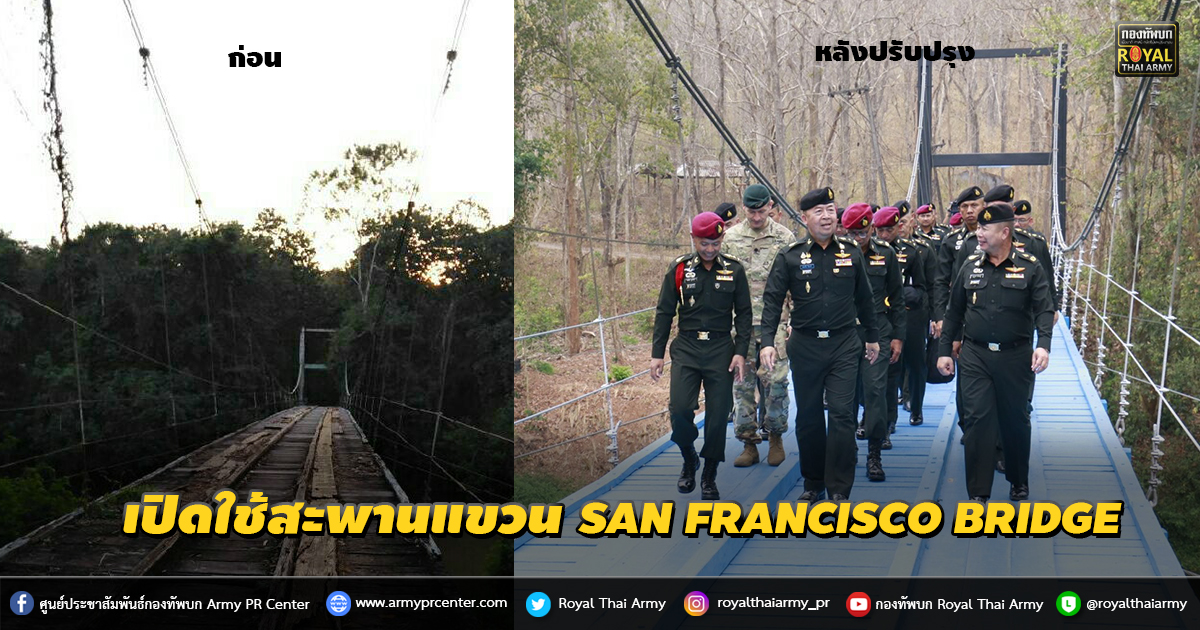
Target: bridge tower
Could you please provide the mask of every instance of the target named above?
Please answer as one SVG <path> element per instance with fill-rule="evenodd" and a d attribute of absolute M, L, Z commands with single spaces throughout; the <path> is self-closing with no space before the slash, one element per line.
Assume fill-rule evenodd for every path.
<path fill-rule="evenodd" d="M 306 337 L 308 333 L 331 334 L 335 333 L 337 329 L 321 328 L 311 328 L 301 327 L 298 349 L 298 377 L 292 392 L 296 397 L 297 404 L 305 404 L 305 376 L 307 370 L 315 370 L 330 371 L 329 365 L 323 363 L 306 363 Z"/>

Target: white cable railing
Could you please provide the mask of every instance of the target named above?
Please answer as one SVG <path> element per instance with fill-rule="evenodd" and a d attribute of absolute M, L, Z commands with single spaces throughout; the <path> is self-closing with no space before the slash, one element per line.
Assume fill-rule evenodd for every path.
<path fill-rule="evenodd" d="M 1191 428 L 1168 398 L 1166 394 L 1174 394 L 1196 402 L 1198 397 L 1166 387 L 1166 369 L 1162 373 L 1161 378 L 1156 382 L 1133 350 L 1133 316 L 1129 315 L 1126 334 L 1123 338 L 1110 323 L 1106 312 L 1108 304 L 1107 294 L 1109 286 L 1114 286 L 1129 296 L 1131 307 L 1134 302 L 1141 304 L 1146 310 L 1160 318 L 1169 329 L 1174 328 L 1200 348 L 1200 341 L 1178 326 L 1173 315 L 1165 315 L 1140 298 L 1135 288 L 1125 288 L 1109 274 L 1101 272 L 1092 265 L 1084 263 L 1082 267 L 1089 270 L 1089 284 L 1092 276 L 1103 279 L 1106 284 L 1105 298 L 1103 302 L 1103 311 L 1095 307 L 1087 295 L 1081 295 L 1077 286 L 1069 285 L 1065 287 L 1085 309 L 1083 317 L 1087 319 L 1087 311 L 1093 313 L 1102 327 L 1097 351 L 1098 362 L 1086 361 L 1087 346 L 1081 342 L 1080 351 L 1085 363 L 1096 368 L 1098 382 L 1105 371 L 1121 375 L 1117 428 L 1123 439 L 1125 419 L 1129 414 L 1129 385 L 1133 382 L 1145 384 L 1153 389 L 1157 397 L 1157 408 L 1151 440 L 1151 455 L 1150 474 L 1146 495 L 1152 506 L 1158 504 L 1157 488 L 1162 482 L 1157 475 L 1164 469 L 1159 459 L 1165 454 L 1160 447 L 1166 440 L 1161 431 L 1162 415 L 1164 408 L 1180 427 L 1190 442 L 1200 452 L 1200 444 Z M 1110 332 L 1124 351 L 1125 367 L 1120 371 L 1109 368 L 1103 364 L 1104 349 L 1103 336 L 1104 331 Z M 1166 334 L 1163 349 L 1165 366 L 1167 356 L 1170 352 L 1171 336 Z M 1128 373 L 1130 363 L 1141 373 L 1142 379 Z"/>
<path fill-rule="evenodd" d="M 557 443 L 514 455 L 519 459 L 547 451 L 588 438 L 604 434 L 608 436 L 609 442 L 606 447 L 609 466 L 614 466 L 620 462 L 618 433 L 622 427 L 664 414 L 665 410 L 627 421 L 618 421 L 613 410 L 612 399 L 612 389 L 648 374 L 650 369 L 644 370 L 614 381 L 610 381 L 611 374 L 607 349 L 606 324 L 611 322 L 647 312 L 654 311 L 657 307 L 649 307 L 605 318 L 601 316 L 587 322 L 514 337 L 513 343 L 586 327 L 597 326 L 604 382 L 601 386 L 585 393 L 534 412 L 514 421 L 514 427 L 545 416 L 550 413 L 569 406 L 601 393 L 605 393 L 605 407 L 608 424 L 607 428 L 589 432 Z M 663 366 L 670 365 L 669 360 Z"/>

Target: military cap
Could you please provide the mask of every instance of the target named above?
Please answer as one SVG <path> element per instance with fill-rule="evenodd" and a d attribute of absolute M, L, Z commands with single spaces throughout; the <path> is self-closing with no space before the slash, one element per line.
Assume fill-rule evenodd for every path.
<path fill-rule="evenodd" d="M 878 212 L 874 214 L 873 219 L 874 225 L 878 228 L 892 227 L 896 226 L 900 217 L 900 209 L 894 206 L 882 207 Z"/>
<path fill-rule="evenodd" d="M 962 218 L 961 213 L 956 212 L 949 218 L 949 224 L 952 226 L 959 226 L 962 222 Z"/>
<path fill-rule="evenodd" d="M 1013 205 L 1014 215 L 1020 216 L 1023 215 L 1027 215 L 1031 213 L 1031 206 L 1029 201 L 1025 200 L 1018 200 Z"/>
<path fill-rule="evenodd" d="M 978 219 L 978 223 L 982 225 L 1007 221 L 1012 221 L 1014 217 L 1013 207 L 1006 202 L 994 202 L 986 207 L 979 215 Z"/>
<path fill-rule="evenodd" d="M 983 192 L 978 186 L 972 186 L 963 190 L 955 200 L 955 205 L 963 203 L 963 202 L 977 200 L 983 198 Z"/>
<path fill-rule="evenodd" d="M 810 191 L 803 196 L 800 200 L 799 206 L 801 211 L 806 211 L 818 205 L 833 203 L 835 198 L 833 188 L 825 187 Z"/>
<path fill-rule="evenodd" d="M 893 207 L 897 208 L 898 212 L 898 217 L 903 218 L 909 214 L 911 210 L 911 206 L 907 200 L 899 200 L 893 204 Z"/>
<path fill-rule="evenodd" d="M 757 209 L 767 204 L 771 199 L 771 195 L 767 187 L 761 184 L 754 184 L 747 187 L 743 193 L 743 205 L 751 209 Z"/>
<path fill-rule="evenodd" d="M 839 223 L 844 215 L 846 208 L 844 207 L 837 207 L 836 209 L 836 213 Z"/>
<path fill-rule="evenodd" d="M 918 215 L 932 212 L 937 209 L 934 204 L 926 204 L 919 207 L 916 211 Z"/>
<path fill-rule="evenodd" d="M 717 208 L 714 213 L 720 217 L 724 222 L 728 222 L 737 216 L 737 208 L 735 204 L 727 202 L 722 202 Z"/>
<path fill-rule="evenodd" d="M 724 232 L 725 223 L 716 213 L 710 212 L 705 212 L 699 214 L 692 219 L 691 232 L 692 236 L 703 239 L 715 239 L 721 236 Z"/>
<path fill-rule="evenodd" d="M 871 225 L 872 215 L 871 205 L 866 203 L 856 203 L 848 206 L 842 218 L 842 226 L 847 229 L 862 229 Z"/>
<path fill-rule="evenodd" d="M 1011 202 L 1015 196 L 1013 187 L 1006 184 L 1002 184 L 993 188 L 986 193 L 984 197 L 984 202 L 992 202 L 996 201 Z"/>

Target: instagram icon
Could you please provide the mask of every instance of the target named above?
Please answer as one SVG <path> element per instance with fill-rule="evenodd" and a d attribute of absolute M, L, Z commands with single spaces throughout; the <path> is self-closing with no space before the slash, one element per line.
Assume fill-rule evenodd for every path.
<path fill-rule="evenodd" d="M 685 598 L 685 611 L 692 616 L 700 616 L 706 613 L 709 607 L 709 601 L 707 597 L 703 592 L 698 591 L 694 591 L 687 594 Z"/>

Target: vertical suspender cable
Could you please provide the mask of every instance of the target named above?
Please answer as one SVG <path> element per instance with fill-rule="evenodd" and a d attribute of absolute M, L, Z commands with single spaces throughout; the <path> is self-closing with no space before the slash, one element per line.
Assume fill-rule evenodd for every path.
<path fill-rule="evenodd" d="M 205 301 L 205 315 L 206 313 L 208 343 L 210 352 L 210 380 L 212 391 L 213 410 L 214 416 L 218 413 L 217 403 L 215 373 L 215 352 L 213 340 L 211 315 L 210 311 L 207 275 L 206 254 L 202 248 L 202 270 L 203 286 Z"/>

